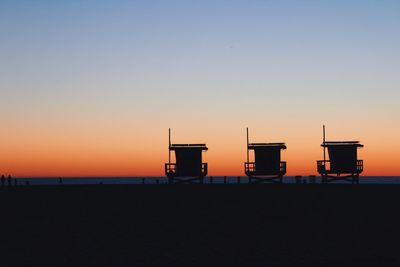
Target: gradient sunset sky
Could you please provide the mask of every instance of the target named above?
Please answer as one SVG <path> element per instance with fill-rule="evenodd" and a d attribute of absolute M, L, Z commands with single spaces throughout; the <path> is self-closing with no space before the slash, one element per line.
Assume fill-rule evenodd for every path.
<path fill-rule="evenodd" d="M 163 175 L 164 162 L 168 160 L 168 127 L 172 128 L 174 143 L 206 143 L 210 150 L 204 154 L 211 175 L 243 175 L 243 163 L 246 158 L 246 127 L 250 128 L 251 141 L 269 142 L 282 141 L 289 147 L 282 156 L 288 163 L 288 175 L 303 175 L 316 174 L 316 160 L 322 159 L 322 125 L 327 124 L 328 140 L 359 140 L 366 146 L 358 153 L 365 162 L 365 175 L 400 175 L 400 1 L 351 1 L 234 1 L 150 1 L 14 1 L 0 0 L 0 173 L 22 176 L 126 176 Z"/>

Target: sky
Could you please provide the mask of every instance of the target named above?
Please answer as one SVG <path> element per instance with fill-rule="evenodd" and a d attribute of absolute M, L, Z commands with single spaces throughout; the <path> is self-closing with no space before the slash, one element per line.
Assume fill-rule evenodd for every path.
<path fill-rule="evenodd" d="M 285 142 L 288 148 L 281 156 L 287 162 L 288 175 L 316 175 L 316 160 L 322 159 L 322 124 L 327 125 L 327 140 L 359 140 L 366 146 L 359 151 L 359 158 L 364 160 L 364 175 L 400 175 L 400 56 L 400 1 L 391 0 L 301 1 L 244 0 L 182 1 L 16 1 L 0 0 L 0 174 L 19 176 L 123 176 L 164 175 L 164 164 L 168 159 L 168 128 L 172 128 L 172 141 L 178 143 L 206 143 L 209 149 L 204 155 L 211 175 L 243 175 L 243 163 L 246 158 L 246 126 L 250 129 L 251 142 Z"/>

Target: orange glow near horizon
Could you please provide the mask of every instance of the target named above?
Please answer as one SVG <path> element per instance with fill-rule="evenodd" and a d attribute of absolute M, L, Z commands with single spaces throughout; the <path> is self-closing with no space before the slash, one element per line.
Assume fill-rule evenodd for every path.
<path fill-rule="evenodd" d="M 103 135 L 96 137 L 77 138 L 49 137 L 39 140 L 35 138 L 22 144 L 16 139 L 12 142 L 8 142 L 0 157 L 1 167 L 0 174 L 10 174 L 16 177 L 101 177 L 150 176 L 164 176 L 164 163 L 168 162 L 167 136 L 164 130 L 164 135 L 160 135 L 154 139 L 152 135 L 140 134 L 133 138 L 111 135 Z M 210 150 L 204 153 L 204 161 L 209 163 L 209 176 L 244 176 L 243 164 L 246 159 L 246 151 L 245 136 L 242 131 L 230 132 L 234 133 L 224 138 L 208 130 L 203 133 L 210 142 L 205 142 Z M 316 175 L 316 160 L 322 159 L 323 155 L 317 132 L 315 139 L 311 140 L 312 136 L 305 138 L 300 133 L 296 136 L 286 136 L 286 142 L 288 149 L 283 151 L 282 160 L 287 161 L 288 171 L 287 176 L 302 175 Z M 400 147 L 395 147 L 388 141 L 378 143 L 368 138 L 364 143 L 365 147 L 359 150 L 359 158 L 365 161 L 364 176 L 395 176 L 400 174 L 400 168 L 398 164 L 400 157 L 399 151 Z M 183 138 L 190 132 L 184 131 L 173 138 L 173 142 L 180 143 L 203 143 L 204 139 L 197 139 Z M 285 139 L 276 139 L 268 140 L 257 133 L 251 141 L 255 142 L 270 141 L 282 141 Z"/>

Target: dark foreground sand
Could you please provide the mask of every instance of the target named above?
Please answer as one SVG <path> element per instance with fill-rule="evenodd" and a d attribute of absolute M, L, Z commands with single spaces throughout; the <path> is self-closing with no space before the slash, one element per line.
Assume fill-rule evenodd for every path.
<path fill-rule="evenodd" d="M 308 266 L 312 265 L 327 266 L 400 266 L 400 186 L 392 185 L 197 185 L 180 186 L 156 185 L 140 186 L 103 185 L 92 186 L 0 187 L 1 216 L 0 239 L 0 266 L 147 266 L 205 266 L 209 265 L 230 266 Z"/>

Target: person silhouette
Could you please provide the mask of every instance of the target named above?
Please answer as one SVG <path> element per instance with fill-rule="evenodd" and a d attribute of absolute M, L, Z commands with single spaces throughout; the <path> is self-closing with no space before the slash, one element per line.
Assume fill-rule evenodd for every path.
<path fill-rule="evenodd" d="M 8 175 L 7 182 L 8 180 L 8 186 L 11 186 L 12 184 L 12 179 L 11 175 Z"/>
<path fill-rule="evenodd" d="M 1 185 L 4 186 L 5 184 L 5 177 L 3 174 L 1 177 Z"/>

